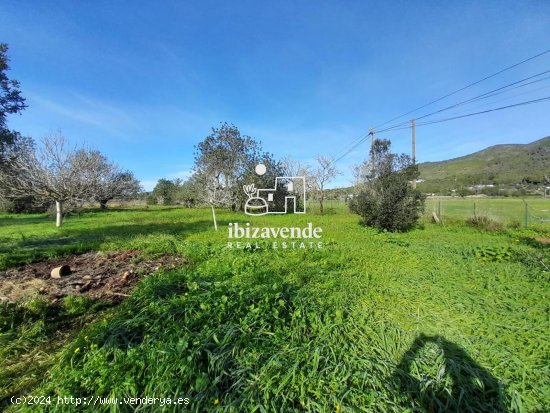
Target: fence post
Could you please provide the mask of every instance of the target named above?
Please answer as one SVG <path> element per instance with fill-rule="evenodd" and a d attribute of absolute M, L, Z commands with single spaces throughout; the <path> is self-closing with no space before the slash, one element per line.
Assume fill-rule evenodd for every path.
<path fill-rule="evenodd" d="M 476 206 L 476 202 L 474 200 L 473 207 L 474 218 L 478 217 L 477 216 Z"/>
<path fill-rule="evenodd" d="M 441 223 L 443 220 L 441 214 L 441 202 L 439 199 L 438 206 L 438 216 L 440 220 Z"/>
<path fill-rule="evenodd" d="M 528 205 L 524 200 L 525 208 L 525 227 L 529 226 L 528 225 Z"/>

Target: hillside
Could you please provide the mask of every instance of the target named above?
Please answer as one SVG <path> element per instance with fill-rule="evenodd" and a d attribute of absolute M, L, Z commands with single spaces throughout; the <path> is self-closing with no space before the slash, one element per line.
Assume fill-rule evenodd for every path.
<path fill-rule="evenodd" d="M 543 183 L 545 175 L 550 177 L 550 136 L 528 144 L 506 144 L 493 146 L 466 156 L 438 162 L 427 162 L 419 164 L 421 179 L 426 180 L 418 187 L 428 192 L 435 192 L 445 189 L 457 189 L 461 187 L 478 184 L 505 184 L 512 185 L 525 181 L 529 183 L 538 184 Z"/>

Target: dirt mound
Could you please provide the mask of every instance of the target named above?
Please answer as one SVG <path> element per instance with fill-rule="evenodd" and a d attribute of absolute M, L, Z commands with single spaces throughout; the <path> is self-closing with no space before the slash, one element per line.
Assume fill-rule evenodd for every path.
<path fill-rule="evenodd" d="M 171 269 L 184 265 L 187 261 L 182 257 L 175 255 L 167 255 L 151 260 L 142 259 L 140 251 L 107 252 L 92 252 L 79 255 L 73 255 L 30 264 L 0 272 L 0 301 L 18 301 L 39 294 L 46 296 L 53 302 L 70 294 L 81 295 L 113 301 L 117 301 L 128 295 L 132 287 L 142 276 L 151 274 L 162 268 Z M 71 270 L 69 275 L 59 278 L 51 278 L 50 274 L 53 268 L 68 264 Z"/>

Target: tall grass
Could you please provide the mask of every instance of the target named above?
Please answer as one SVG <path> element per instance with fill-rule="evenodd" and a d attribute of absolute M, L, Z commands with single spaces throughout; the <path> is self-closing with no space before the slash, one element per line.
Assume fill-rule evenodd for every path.
<path fill-rule="evenodd" d="M 548 249 L 530 242 L 533 229 L 507 229 L 497 232 L 480 231 L 462 224 L 439 226 L 428 224 L 407 234 L 380 233 L 358 225 L 357 217 L 347 213 L 252 217 L 253 226 L 304 226 L 308 221 L 323 228 L 324 248 L 318 250 L 226 249 L 228 223 L 249 221 L 248 216 L 219 212 L 220 231 L 214 233 L 207 211 L 176 209 L 147 210 L 126 210 L 85 214 L 70 219 L 64 229 L 40 232 L 48 223 L 41 221 L 9 225 L 0 228 L 0 236 L 10 240 L 11 250 L 3 253 L 5 264 L 32 259 L 30 245 L 38 246 L 44 256 L 66 252 L 65 247 L 79 241 L 84 249 L 142 249 L 146 254 L 181 253 L 192 263 L 182 269 L 145 278 L 126 302 L 92 322 L 61 348 L 41 385 L 25 389 L 37 395 L 190 397 L 189 411 L 281 411 L 341 412 L 362 411 L 400 412 L 407 411 L 543 411 L 550 403 L 548 319 L 550 289 L 543 264 L 525 257 L 548 259 Z M 176 407 L 116 405 L 44 408 L 48 411 L 182 411 Z M 7 328 L 8 341 L 16 341 L 24 332 Z M 33 411 L 30 406 L 11 406 L 12 411 Z"/>

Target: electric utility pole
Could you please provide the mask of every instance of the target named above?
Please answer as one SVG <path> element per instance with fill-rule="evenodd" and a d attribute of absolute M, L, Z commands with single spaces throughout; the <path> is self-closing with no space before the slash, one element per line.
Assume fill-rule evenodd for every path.
<path fill-rule="evenodd" d="M 415 119 L 411 119 L 412 135 L 412 160 L 413 166 L 416 162 L 416 142 L 415 123 Z M 416 188 L 416 177 L 413 181 L 413 188 Z"/>
<path fill-rule="evenodd" d="M 371 137 L 371 152 L 374 146 L 374 129 L 372 128 L 371 127 L 369 133 Z"/>

